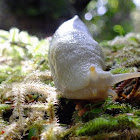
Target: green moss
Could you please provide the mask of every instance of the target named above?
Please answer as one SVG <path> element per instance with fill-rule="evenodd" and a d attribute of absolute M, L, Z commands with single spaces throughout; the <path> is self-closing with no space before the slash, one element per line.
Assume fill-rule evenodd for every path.
<path fill-rule="evenodd" d="M 0 104 L 0 113 L 2 114 L 3 112 L 7 112 L 6 111 L 11 109 L 10 105 L 6 104 Z"/>
<path fill-rule="evenodd" d="M 111 119 L 113 118 L 98 117 L 100 118 L 95 118 L 95 119 L 90 121 L 83 125 L 78 129 L 76 131 L 76 135 L 95 135 L 95 134 L 103 132 L 104 130 L 106 131 L 111 130 L 118 125 L 118 121 L 116 120 Z"/>
<path fill-rule="evenodd" d="M 105 132 L 113 132 L 131 128 L 137 128 L 139 129 L 140 128 L 139 124 L 140 126 L 140 122 L 138 118 L 138 117 L 135 116 L 135 117 L 123 114 L 121 115 L 119 115 L 115 117 L 109 116 L 104 116 L 96 118 L 82 125 L 81 126 L 81 127 L 77 129 L 75 133 L 79 136 L 80 135 L 93 135 Z"/>

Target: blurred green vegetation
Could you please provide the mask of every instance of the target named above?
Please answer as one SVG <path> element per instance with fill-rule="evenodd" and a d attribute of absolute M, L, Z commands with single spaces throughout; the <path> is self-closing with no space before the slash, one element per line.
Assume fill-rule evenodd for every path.
<path fill-rule="evenodd" d="M 131 13 L 136 7 L 133 2 L 133 0 L 92 0 L 87 6 L 86 8 L 86 12 L 85 16 L 86 22 L 90 29 L 93 35 L 96 40 L 106 40 L 113 39 L 115 36 L 120 35 L 124 35 L 127 33 L 132 31 L 133 30 L 133 26 L 131 18 Z"/>
<path fill-rule="evenodd" d="M 122 35 L 122 36 L 129 32 L 133 31 L 133 23 L 131 17 L 131 13 L 136 9 L 136 5 L 134 4 L 134 0 L 81 0 L 83 1 L 77 0 L 66 0 L 68 1 L 62 0 L 39 0 L 41 1 L 35 0 L 31 0 L 27 1 L 23 0 L 1 0 L 8 6 L 4 8 L 6 8 L 17 17 L 17 26 L 15 26 L 21 29 L 22 30 L 26 30 L 30 32 L 30 29 L 35 30 L 35 32 L 38 27 L 41 33 L 47 35 L 47 30 L 49 33 L 49 35 L 52 35 L 59 25 L 64 21 L 71 18 L 72 17 L 76 14 L 80 16 L 85 22 L 93 35 L 94 39 L 98 41 L 114 39 L 113 38 L 118 35 Z M 21 28 L 20 28 L 19 24 L 22 24 Z M 8 31 L 11 27 L 7 29 Z M 12 23 L 11 21 L 11 25 L 12 27 Z M 20 16 L 20 21 L 19 19 Z M 25 24 L 26 26 L 23 25 Z"/>

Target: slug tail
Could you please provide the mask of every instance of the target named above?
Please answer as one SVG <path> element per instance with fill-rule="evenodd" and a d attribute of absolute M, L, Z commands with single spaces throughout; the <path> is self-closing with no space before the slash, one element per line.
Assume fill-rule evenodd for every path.
<path fill-rule="evenodd" d="M 135 72 L 137 73 L 128 73 L 120 74 L 112 75 L 111 79 L 110 80 L 110 84 L 113 85 L 122 81 L 127 80 L 133 78 L 140 77 L 140 72 Z"/>

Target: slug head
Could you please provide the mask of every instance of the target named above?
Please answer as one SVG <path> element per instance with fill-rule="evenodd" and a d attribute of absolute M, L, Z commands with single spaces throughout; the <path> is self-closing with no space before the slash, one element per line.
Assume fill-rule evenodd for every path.
<path fill-rule="evenodd" d="M 103 70 L 99 68 L 95 68 L 94 66 L 91 66 L 89 70 L 90 70 L 90 74 L 89 76 L 90 80 L 89 89 L 91 91 L 92 95 L 91 100 L 95 101 L 95 102 L 103 100 L 107 98 L 109 94 L 110 95 L 114 97 L 112 98 L 116 98 L 117 96 L 117 95 L 112 89 L 111 91 L 111 86 L 122 81 L 133 78 L 140 77 L 140 73 L 139 72 L 133 73 L 128 73 L 112 75 L 110 72 L 104 71 Z"/>

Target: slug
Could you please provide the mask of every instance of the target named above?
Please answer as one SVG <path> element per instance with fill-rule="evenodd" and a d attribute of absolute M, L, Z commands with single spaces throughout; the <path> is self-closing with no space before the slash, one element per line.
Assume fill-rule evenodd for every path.
<path fill-rule="evenodd" d="M 109 94 L 113 92 L 110 87 L 110 86 L 122 81 L 125 80 L 136 77 L 140 77 L 140 73 L 139 72 L 133 73 L 129 73 L 112 75 L 110 71 L 105 71 L 105 64 L 103 54 L 101 49 L 99 45 L 92 37 L 85 24 L 81 21 L 77 15 L 71 19 L 63 23 L 56 31 L 53 36 L 50 44 L 49 53 L 49 61 L 51 72 L 54 82 L 55 86 L 59 93 L 61 93 L 62 97 L 69 99 L 91 100 L 94 101 L 101 101 L 107 98 Z"/>

